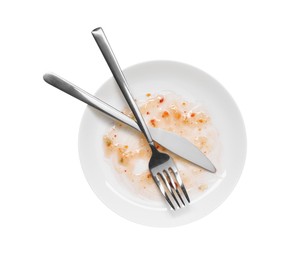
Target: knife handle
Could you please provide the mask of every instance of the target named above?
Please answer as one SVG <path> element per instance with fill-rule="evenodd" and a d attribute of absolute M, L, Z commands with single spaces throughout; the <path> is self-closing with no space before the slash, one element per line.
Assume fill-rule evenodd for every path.
<path fill-rule="evenodd" d="M 104 113 L 110 117 L 123 123 L 139 131 L 141 131 L 140 130 L 136 122 L 118 110 L 99 99 L 82 89 L 78 87 L 64 79 L 56 75 L 51 73 L 48 73 L 43 76 L 43 78 L 47 83 L 51 85 L 83 102 Z"/>

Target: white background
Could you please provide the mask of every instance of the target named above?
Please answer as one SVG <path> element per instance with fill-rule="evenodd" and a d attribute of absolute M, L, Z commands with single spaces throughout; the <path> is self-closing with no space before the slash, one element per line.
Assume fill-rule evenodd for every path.
<path fill-rule="evenodd" d="M 159 0 L 129 1 L 96 1 L 27 1 L 0 1 L 0 105 L 1 121 L 0 150 L 1 154 L 0 173 L 0 259 L 97 259 L 101 258 L 140 259 L 245 259 L 284 259 L 284 200 L 285 196 L 284 159 L 284 100 L 285 38 L 284 34 L 285 16 L 284 1 L 242 1 L 164 1 Z M 118 216 L 103 205 L 92 192 L 83 175 L 78 157 L 77 140 L 80 121 L 85 105 L 49 86 L 41 78 L 45 72 L 53 71 L 92 93 L 111 75 L 90 33 L 97 26 L 103 27 L 123 68 L 142 61 L 161 59 L 169 59 L 188 63 L 207 72 L 223 84 L 236 101 L 244 117 L 248 140 L 247 161 L 241 178 L 234 192 L 218 209 L 199 221 L 177 228 L 151 228 L 132 223 Z"/>

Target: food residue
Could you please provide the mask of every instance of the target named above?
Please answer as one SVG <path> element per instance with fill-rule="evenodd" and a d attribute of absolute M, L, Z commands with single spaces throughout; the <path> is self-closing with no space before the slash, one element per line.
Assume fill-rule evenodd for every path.
<path fill-rule="evenodd" d="M 217 167 L 219 162 L 220 146 L 219 135 L 217 130 L 214 126 L 210 116 L 202 106 L 194 102 L 190 102 L 172 93 L 160 94 L 156 95 L 150 93 L 146 93 L 145 98 L 137 101 L 140 110 L 148 126 L 162 129 L 174 133 L 183 137 L 198 147 Z M 106 133 L 103 138 L 104 144 L 105 154 L 115 171 L 129 181 L 134 191 L 143 197 L 152 199 L 158 196 L 157 188 L 148 169 L 148 163 L 151 155 L 151 151 L 145 138 L 141 133 L 121 124 L 117 123 L 110 129 Z M 220 179 L 219 174 L 211 174 L 170 152 L 160 145 L 156 144 L 158 150 L 169 154 L 174 160 L 180 173 L 182 179 L 192 199 L 192 200 L 200 197 L 213 187 Z M 122 112 L 133 119 L 134 117 L 130 110 L 127 108 Z"/>

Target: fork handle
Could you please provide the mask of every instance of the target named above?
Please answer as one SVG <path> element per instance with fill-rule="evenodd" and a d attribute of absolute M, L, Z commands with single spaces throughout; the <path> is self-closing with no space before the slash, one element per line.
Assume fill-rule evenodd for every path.
<path fill-rule="evenodd" d="M 128 84 L 115 56 L 107 39 L 102 28 L 98 27 L 100 28 L 93 29 L 92 34 L 104 57 L 114 77 L 124 96 L 136 119 L 138 125 L 142 132 L 145 136 L 149 144 L 152 146 L 154 145 L 151 135 L 143 118 L 138 107 L 133 98 L 129 90 Z"/>

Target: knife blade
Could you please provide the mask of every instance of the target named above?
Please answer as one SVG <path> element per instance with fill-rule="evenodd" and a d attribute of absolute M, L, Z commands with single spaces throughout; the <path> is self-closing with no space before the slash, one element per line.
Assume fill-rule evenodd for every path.
<path fill-rule="evenodd" d="M 157 143 L 190 162 L 210 172 L 215 173 L 216 169 L 210 160 L 193 144 L 184 138 L 175 134 L 161 129 L 150 127 L 149 129 L 152 137 Z M 123 123 L 139 131 L 140 130 L 136 122 L 118 110 L 99 99 L 82 89 L 55 74 L 51 73 L 48 73 L 43 76 L 43 78 L 47 83 L 76 98 L 98 110 L 104 113 L 110 117 Z"/>

